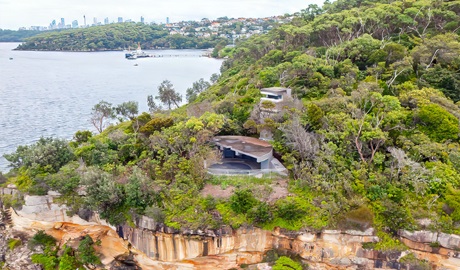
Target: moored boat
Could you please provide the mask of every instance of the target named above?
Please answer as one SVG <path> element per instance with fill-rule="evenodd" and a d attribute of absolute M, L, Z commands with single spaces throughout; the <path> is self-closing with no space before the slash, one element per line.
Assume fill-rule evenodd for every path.
<path fill-rule="evenodd" d="M 142 58 L 153 57 L 153 55 L 150 55 L 141 50 L 140 42 L 139 44 L 138 42 L 138 47 L 136 51 L 129 51 L 126 53 L 125 54 L 125 58 L 127 59 L 134 60 L 132 59 Z"/>

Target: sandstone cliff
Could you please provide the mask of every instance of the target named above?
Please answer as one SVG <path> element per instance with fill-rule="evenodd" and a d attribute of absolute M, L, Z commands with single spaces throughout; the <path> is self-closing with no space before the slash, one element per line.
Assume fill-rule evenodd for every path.
<path fill-rule="evenodd" d="M 110 269 L 136 269 L 127 267 L 140 267 L 144 269 L 223 269 L 238 268 L 243 264 L 250 265 L 260 263 L 268 252 L 274 250 L 283 254 L 297 254 L 303 260 L 309 264 L 311 269 L 400 269 L 404 266 L 398 259 L 412 252 L 419 260 L 426 260 L 434 269 L 460 269 L 460 236 L 426 231 L 409 232 L 399 231 L 400 240 L 411 249 L 401 252 L 381 252 L 363 249 L 362 243 L 379 241 L 372 228 L 365 231 L 349 231 L 324 230 L 320 233 L 304 232 L 288 232 L 279 229 L 268 231 L 257 228 L 244 228 L 236 230 L 229 228 L 206 231 L 176 231 L 166 227 L 147 217 L 140 217 L 136 222 L 136 227 L 123 226 L 116 229 L 107 225 L 95 215 L 89 222 L 77 217 L 67 217 L 65 206 L 54 203 L 54 194 L 46 196 L 25 196 L 25 204 L 20 211 L 10 210 L 11 227 L 7 226 L 2 234 L 2 238 L 26 238 L 39 230 L 44 230 L 62 243 L 88 234 L 94 239 L 100 239 L 102 244 L 96 250 L 105 266 Z M 30 251 L 22 247 L 13 256 L 4 249 L 6 264 L 11 269 L 37 269 L 30 261 Z M 271 269 L 268 264 L 251 265 L 251 269 Z"/>

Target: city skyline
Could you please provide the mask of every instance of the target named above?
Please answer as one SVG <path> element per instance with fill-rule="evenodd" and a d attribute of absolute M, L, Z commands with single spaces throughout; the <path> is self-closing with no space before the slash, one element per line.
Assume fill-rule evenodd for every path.
<path fill-rule="evenodd" d="M 96 2 L 87 0 L 81 0 L 70 4 L 57 0 L 43 0 L 39 1 L 25 0 L 0 0 L 0 28 L 17 30 L 22 27 L 39 26 L 49 26 L 52 21 L 60 22 L 61 18 L 65 18 L 66 24 L 71 24 L 74 20 L 78 21 L 79 25 L 83 25 L 83 16 L 86 16 L 87 25 L 93 24 L 93 18 L 97 18 L 99 22 L 104 22 L 104 18 L 109 18 L 109 22 L 116 22 L 119 17 L 138 22 L 142 16 L 146 22 L 165 23 L 168 16 L 171 22 L 194 20 L 205 18 L 215 19 L 224 16 L 236 18 L 241 17 L 250 18 L 267 17 L 297 12 L 311 4 L 322 5 L 323 1 L 315 0 L 306 1 L 302 0 L 290 0 L 286 1 L 274 0 L 242 0 L 228 1 L 218 0 L 210 1 L 198 0 L 194 1 L 184 0 L 174 0 L 153 3 L 146 0 L 137 0 L 129 2 L 128 7 L 125 1 L 115 0 L 100 0 Z"/>

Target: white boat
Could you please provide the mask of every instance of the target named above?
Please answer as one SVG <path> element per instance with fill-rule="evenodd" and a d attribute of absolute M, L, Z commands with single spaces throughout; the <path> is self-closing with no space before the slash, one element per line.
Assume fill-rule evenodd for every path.
<path fill-rule="evenodd" d="M 138 47 L 136 51 L 129 51 L 126 53 L 125 54 L 125 58 L 132 60 L 139 58 L 142 58 L 153 57 L 153 55 L 150 55 L 141 50 L 140 42 L 139 44 L 138 42 Z"/>

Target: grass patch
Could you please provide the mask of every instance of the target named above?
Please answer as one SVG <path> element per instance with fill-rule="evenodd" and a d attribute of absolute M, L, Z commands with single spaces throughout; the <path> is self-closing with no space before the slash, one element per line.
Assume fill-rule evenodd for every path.
<path fill-rule="evenodd" d="M 427 261 L 418 259 L 413 253 L 410 253 L 404 256 L 400 259 L 400 263 L 409 268 L 410 269 L 425 270 L 429 270 L 432 268 L 431 267 Z"/>
<path fill-rule="evenodd" d="M 328 216 L 320 210 L 321 209 L 313 205 L 307 196 L 296 196 L 294 197 L 289 197 L 276 201 L 274 209 L 274 218 L 271 222 L 264 224 L 263 229 L 271 230 L 276 226 L 290 230 L 298 230 L 305 227 L 316 229 L 321 229 L 327 226 L 328 222 Z"/>
<path fill-rule="evenodd" d="M 242 224 L 246 223 L 250 223 L 249 222 L 245 214 L 236 214 L 231 208 L 230 204 L 226 203 L 220 203 L 216 205 L 216 209 L 218 210 L 222 217 L 222 221 L 226 224 L 230 225 L 234 228 L 239 228 Z"/>
<path fill-rule="evenodd" d="M 232 186 L 238 188 L 247 188 L 252 186 L 257 185 L 271 184 L 276 178 L 271 177 L 267 175 L 268 176 L 264 176 L 260 177 L 239 175 L 238 176 L 232 175 L 234 176 L 212 176 L 210 180 L 209 181 L 210 184 L 215 185 L 219 185 L 223 188 L 221 189 L 225 189 L 229 186 Z"/>
<path fill-rule="evenodd" d="M 408 249 L 401 241 L 392 237 L 388 234 L 383 232 L 378 232 L 377 235 L 379 237 L 379 241 L 377 242 L 366 242 L 362 243 L 362 248 L 365 249 L 371 249 L 384 252 L 391 251 L 404 251 Z"/>
<path fill-rule="evenodd" d="M 19 239 L 15 239 L 13 238 L 8 240 L 8 246 L 11 251 L 15 250 L 14 249 L 22 244 L 22 241 Z"/>

